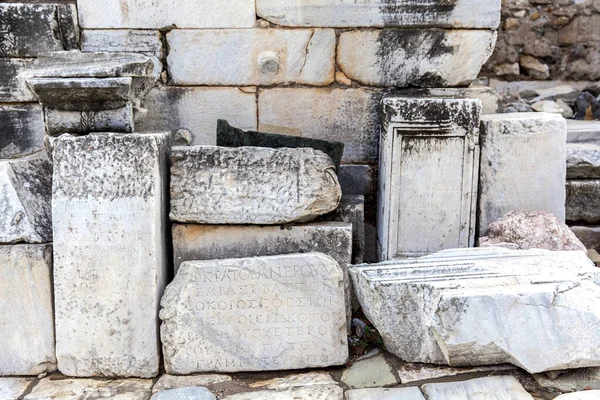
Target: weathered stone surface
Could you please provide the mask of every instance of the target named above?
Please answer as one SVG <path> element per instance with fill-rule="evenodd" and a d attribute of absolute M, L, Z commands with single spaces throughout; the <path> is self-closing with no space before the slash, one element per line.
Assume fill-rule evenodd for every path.
<path fill-rule="evenodd" d="M 3 300 L 0 304 L 0 349 L 0 376 L 15 375 L 35 375 L 56 370 L 54 338 L 54 326 L 52 296 L 52 245 L 15 245 L 13 246 L 0 246 L 0 291 Z M 0 389 L 0 397 L 2 397 L 2 389 Z"/>
<path fill-rule="evenodd" d="M 374 167 L 367 165 L 341 165 L 337 173 L 339 182 L 344 196 L 362 195 L 366 198 L 370 198 L 374 192 Z"/>
<path fill-rule="evenodd" d="M 383 0 L 370 0 L 358 2 L 351 0 L 298 0 L 294 1 L 282 0 L 257 0 L 257 15 L 278 25 L 291 26 L 359 27 L 412 27 L 475 28 L 497 28 L 500 22 L 500 0 L 479 1 L 475 3 L 464 0 L 453 1 L 451 5 L 438 1 L 429 2 L 415 1 L 391 2 Z"/>
<path fill-rule="evenodd" d="M 170 140 L 167 134 L 122 134 L 104 133 L 78 137 L 63 135 L 55 141 L 53 154 L 54 166 L 53 188 L 54 266 L 57 354 L 59 369 L 68 376 L 124 376 L 151 377 L 157 375 L 159 368 L 158 311 L 159 303 L 165 283 L 167 270 L 165 230 L 166 208 L 167 146 Z"/>
<path fill-rule="evenodd" d="M 147 400 L 151 394 L 152 380 L 136 379 L 106 380 L 80 379 L 74 379 L 52 380 L 49 378 L 44 378 L 39 382 L 27 396 L 23 400 L 81 400 L 105 398 L 110 398 L 122 400 Z"/>
<path fill-rule="evenodd" d="M 255 131 L 244 131 L 230 125 L 227 121 L 220 119 L 217 123 L 217 146 L 232 147 L 239 147 L 246 146 L 276 148 L 286 147 L 293 148 L 311 148 L 322 151 L 329 156 L 336 166 L 336 171 L 339 169 L 344 149 L 344 144 L 340 142 L 333 142 L 319 139 L 305 138 L 296 136 L 257 132 Z"/>
<path fill-rule="evenodd" d="M 93 132 L 120 132 L 129 133 L 133 131 L 134 127 L 134 110 L 132 104 L 129 103 L 121 108 L 96 111 L 70 111 L 58 110 L 44 107 L 43 111 L 46 133 L 51 136 L 58 136 L 65 133 L 82 134 Z"/>
<path fill-rule="evenodd" d="M 237 0 L 233 3 L 216 0 L 174 0 L 157 2 L 150 0 L 109 0 L 99 3 L 95 0 L 77 0 L 81 26 L 90 29 L 119 29 L 123 28 L 152 29 L 175 27 L 189 29 L 200 28 L 252 28 L 255 22 L 255 5 L 253 0 Z"/>
<path fill-rule="evenodd" d="M 225 397 L 223 400 L 343 400 L 344 398 L 343 389 L 335 385 L 315 385 L 317 386 L 304 387 L 274 391 L 261 391 L 242 393 Z"/>
<path fill-rule="evenodd" d="M 561 250 L 577 250 L 586 252 L 586 248 L 571 230 L 560 220 L 552 214 L 542 211 L 534 211 L 514 210 L 489 225 L 486 236 L 480 238 L 480 247 L 498 246 L 521 250 L 538 248 L 556 251 Z"/>
<path fill-rule="evenodd" d="M 341 377 L 341 381 L 347 385 L 350 389 L 377 387 L 392 386 L 399 383 L 393 373 L 390 366 L 385 359 L 383 355 L 379 354 L 365 359 L 356 360 L 351 366 L 345 369 Z"/>
<path fill-rule="evenodd" d="M 216 145 L 217 120 L 221 118 L 227 119 L 230 123 L 243 129 L 257 129 L 257 109 L 255 88 L 246 88 L 242 89 L 234 88 L 184 87 L 159 87 L 150 91 L 145 99 L 145 106 L 148 110 L 147 116 L 140 122 L 136 123 L 136 128 L 140 131 L 164 131 L 180 129 L 187 129 L 192 135 L 191 145 Z"/>
<path fill-rule="evenodd" d="M 343 272 L 335 260 L 321 253 L 302 254 L 253 258 L 187 262 L 182 264 L 174 280 L 167 288 L 161 302 L 161 337 L 167 373 L 186 374 L 205 371 L 227 372 L 296 369 L 345 364 L 348 358 L 346 330 L 346 316 Z"/>
<path fill-rule="evenodd" d="M 23 378 L 0 378 L 0 400 L 13 400 L 21 398 L 21 397 L 28 388 L 31 383 L 31 379 Z"/>
<path fill-rule="evenodd" d="M 309 373 L 290 375 L 280 378 L 275 378 L 268 380 L 260 381 L 252 383 L 248 386 L 255 388 L 263 388 L 271 390 L 284 390 L 292 388 L 325 385 L 336 385 L 336 383 L 327 372 L 307 372 Z"/>
<path fill-rule="evenodd" d="M 180 376 L 165 374 L 163 374 L 152 388 L 152 392 L 155 393 L 161 391 L 174 389 L 187 387 L 202 386 L 219 383 L 228 382 L 233 379 L 227 375 L 214 374 L 200 375 Z"/>
<path fill-rule="evenodd" d="M 600 339 L 596 333 L 600 326 L 598 307 L 600 300 L 597 269 L 582 251 L 552 252 L 544 250 L 515 251 L 499 248 L 450 250 L 413 260 L 388 262 L 377 265 L 350 268 L 351 276 L 364 312 L 382 336 L 386 349 L 406 361 L 458 366 L 472 366 L 510 363 L 533 373 L 552 370 L 600 365 L 600 358 L 596 350 Z M 494 315 L 485 324 L 481 324 L 481 315 Z"/>
<path fill-rule="evenodd" d="M 81 50 L 85 52 L 138 52 L 143 54 L 160 58 L 163 56 L 163 51 L 161 39 L 161 33 L 158 31 L 124 29 L 118 30 L 110 29 L 112 30 L 83 30 L 81 37 Z"/>
<path fill-rule="evenodd" d="M 461 382 L 437 383 L 423 385 L 422 390 L 429 400 L 446 400 L 461 399 L 484 400 L 492 399 L 499 400 L 533 400 L 533 398 L 521 385 L 517 379 L 511 376 L 497 376 L 489 377 L 479 378 Z"/>
<path fill-rule="evenodd" d="M 555 398 L 555 400 L 594 400 L 599 398 L 600 394 L 600 390 L 593 390 L 591 391 L 585 391 L 574 393 L 570 393 L 561 395 Z"/>
<path fill-rule="evenodd" d="M 592 143 L 569 143 L 566 147 L 567 179 L 577 179 L 582 178 L 586 179 L 593 178 L 600 178 L 600 144 Z"/>
<path fill-rule="evenodd" d="M 404 363 L 400 368 L 396 370 L 402 384 L 406 384 L 423 381 L 442 378 L 457 377 L 461 375 L 471 374 L 485 372 L 489 373 L 498 371 L 511 370 L 515 370 L 516 367 L 509 365 L 486 366 L 474 367 L 452 367 L 436 366 L 427 364 L 411 363 Z"/>
<path fill-rule="evenodd" d="M 351 263 L 352 239 L 352 228 L 348 223 L 330 222 L 284 226 L 263 226 L 249 225 L 245 226 L 217 225 L 173 224 L 172 232 L 173 240 L 174 266 L 176 273 L 182 262 L 197 260 L 208 260 L 241 257 L 255 257 L 295 253 L 318 252 L 326 254 L 335 259 L 343 269 Z"/>
<path fill-rule="evenodd" d="M 346 144 L 344 152 L 343 163 L 376 163 L 378 158 L 379 126 L 379 119 L 377 110 L 381 97 L 381 92 L 358 89 L 348 89 L 284 88 L 262 90 L 259 94 L 259 130 L 264 132 L 281 133 L 342 142 Z"/>
<path fill-rule="evenodd" d="M 171 156 L 171 206 L 170 217 L 172 221 L 214 224 L 276 224 L 309 221 L 336 208 L 341 198 L 341 190 L 335 174 L 335 166 L 327 155 L 319 151 L 306 148 L 291 149 L 287 148 L 274 149 L 253 147 L 230 148 L 209 146 L 174 147 Z"/>
<path fill-rule="evenodd" d="M 38 155 L 34 155 L 24 159 L 6 160 L 0 160 L 0 243 L 43 243 L 52 241 L 52 226 L 51 207 L 52 185 L 52 163 Z"/>
<path fill-rule="evenodd" d="M 74 4 L 40 4 L 6 3 L 0 5 L 0 14 L 2 18 L 0 24 L 0 57 L 35 57 L 42 52 L 77 49 L 78 45 L 78 37 L 77 12 Z"/>
<path fill-rule="evenodd" d="M 428 87 L 467 86 L 476 78 L 482 66 L 492 53 L 496 39 L 496 32 L 487 30 L 385 29 L 383 30 L 356 30 L 342 33 L 339 38 L 337 53 L 337 63 L 340 68 L 350 79 L 366 85 L 403 87 L 410 86 Z"/>
<path fill-rule="evenodd" d="M 584 226 L 579 225 L 575 226 L 570 226 L 571 230 L 583 244 L 587 249 L 594 249 L 598 251 L 600 250 L 600 226 Z"/>
<path fill-rule="evenodd" d="M 596 179 L 586 179 L 584 180 L 568 180 L 566 183 L 566 219 L 569 221 L 583 221 L 589 223 L 595 223 L 600 222 L 600 180 Z"/>
<path fill-rule="evenodd" d="M 600 138 L 600 121 L 589 121 L 567 120 L 567 141 L 570 143 L 581 143 L 598 141 Z"/>
<path fill-rule="evenodd" d="M 472 246 L 474 241 L 478 167 L 475 161 L 479 159 L 478 128 L 481 103 L 476 99 L 408 98 L 389 96 L 382 101 L 382 119 L 381 146 L 379 165 L 378 222 L 378 251 L 380 260 L 427 254 L 443 249 Z"/>
<path fill-rule="evenodd" d="M 295 83 L 317 85 L 327 85 L 333 82 L 336 37 L 333 29 L 283 30 L 279 29 L 243 29 L 239 30 L 174 30 L 168 33 L 169 55 L 167 59 L 172 80 L 175 84 L 188 85 L 263 85 Z M 224 60 L 207 64 L 206 60 Z"/>
<path fill-rule="evenodd" d="M 437 97 L 442 97 L 479 99 L 482 103 L 482 114 L 496 114 L 499 110 L 499 96 L 496 90 L 490 87 L 476 86 L 470 86 L 472 87 L 460 88 L 419 88 L 401 89 L 397 91 L 398 94 L 407 97 L 422 97 L 426 98 Z"/>
<path fill-rule="evenodd" d="M 152 395 L 151 400 L 216 400 L 215 395 L 206 388 L 202 387 L 195 386 L 193 387 L 185 387 L 167 390 L 158 392 Z"/>
<path fill-rule="evenodd" d="M 481 149 L 479 199 L 479 235 L 484 235 L 490 224 L 512 210 L 521 209 L 528 211 L 545 211 L 553 214 L 564 222 L 565 215 L 565 205 L 564 189 L 566 174 L 565 148 L 566 144 L 566 124 L 564 118 L 558 115 L 543 113 L 515 113 L 508 114 L 482 115 L 480 133 Z"/>
<path fill-rule="evenodd" d="M 382 388 L 360 389 L 350 390 L 346 392 L 346 399 L 349 400 L 425 400 L 419 388 L 415 387 L 410 387 L 406 388 Z"/>
<path fill-rule="evenodd" d="M 352 264 L 359 264 L 363 262 L 365 247 L 365 227 L 364 223 L 365 217 L 365 201 L 363 195 L 356 195 L 354 196 L 342 196 L 339 206 L 334 211 L 319 218 L 319 220 L 326 221 L 335 221 L 348 223 L 352 223 Z"/>
<path fill-rule="evenodd" d="M 40 151 L 44 149 L 44 130 L 41 107 L 34 104 L 22 104 L 24 105 L 0 106 L 0 159 L 6 159 L 27 156 Z"/>
<path fill-rule="evenodd" d="M 3 58 L 0 57 L 0 80 L 2 83 L 0 86 L 0 102 L 33 102 L 37 100 L 34 95 L 27 87 L 25 79 L 22 77 L 23 73 L 33 65 L 34 59 L 29 58 L 25 59 Z"/>
<path fill-rule="evenodd" d="M 559 371 L 561 372 L 559 376 L 552 378 L 549 377 L 545 374 L 537 374 L 533 375 L 536 382 L 544 391 L 553 392 L 574 392 L 586 390 L 600 390 L 600 368 L 581 368 L 567 371 Z"/>

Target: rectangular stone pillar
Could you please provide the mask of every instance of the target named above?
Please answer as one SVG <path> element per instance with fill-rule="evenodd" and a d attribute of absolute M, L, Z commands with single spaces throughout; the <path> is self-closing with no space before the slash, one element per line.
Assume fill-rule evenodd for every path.
<path fill-rule="evenodd" d="M 53 154 L 54 166 L 53 191 L 54 257 L 55 263 L 54 270 L 57 356 L 59 368 L 66 376 L 91 376 L 152 377 L 157 375 L 159 368 L 158 306 L 164 289 L 167 270 L 165 227 L 168 207 L 166 192 L 168 134 L 127 134 L 99 133 L 81 137 L 64 135 L 56 140 Z"/>
<path fill-rule="evenodd" d="M 474 99 L 415 98 L 386 97 L 382 102 L 382 124 L 379 167 L 378 241 L 379 257 L 384 260 L 408 256 L 418 256 L 449 248 L 469 247 L 473 245 L 475 221 L 475 202 L 477 197 L 478 155 L 478 128 L 482 102 Z"/>
<path fill-rule="evenodd" d="M 512 210 L 521 209 L 528 211 L 545 211 L 553 214 L 564 222 L 565 216 L 566 152 L 566 123 L 564 118 L 558 114 L 540 113 L 507 113 L 481 116 L 481 127 L 480 195 L 478 213 L 479 236 L 484 236 L 490 224 Z"/>

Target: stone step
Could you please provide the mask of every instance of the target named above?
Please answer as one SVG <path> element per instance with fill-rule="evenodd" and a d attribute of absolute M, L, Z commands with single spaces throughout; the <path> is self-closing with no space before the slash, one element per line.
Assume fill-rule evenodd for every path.
<path fill-rule="evenodd" d="M 596 142 L 584 143 L 568 143 L 566 147 L 567 179 L 581 179 L 600 178 L 600 141 Z"/>

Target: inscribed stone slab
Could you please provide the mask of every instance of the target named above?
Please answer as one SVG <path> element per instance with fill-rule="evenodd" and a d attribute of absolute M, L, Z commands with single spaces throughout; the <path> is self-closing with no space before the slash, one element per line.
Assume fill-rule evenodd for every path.
<path fill-rule="evenodd" d="M 343 163 L 376 163 L 378 158 L 379 126 L 378 106 L 381 100 L 381 93 L 375 90 L 353 89 L 307 88 L 277 88 L 260 90 L 258 103 L 259 115 L 259 131 L 279 133 L 343 142 L 345 145 Z"/>
<path fill-rule="evenodd" d="M 482 0 L 475 2 L 467 0 L 459 0 L 451 2 L 414 0 L 404 1 L 367 0 L 358 2 L 354 0 L 257 0 L 257 14 L 262 18 L 279 25 L 290 26 L 356 27 L 421 27 L 466 28 L 481 28 L 496 29 L 500 22 L 500 0 Z"/>
<path fill-rule="evenodd" d="M 218 28 L 253 28 L 256 19 L 254 0 L 238 0 L 234 2 L 218 0 L 163 0 L 159 1 L 149 0 L 104 0 L 100 3 L 96 0 L 77 0 L 81 27 L 92 29 L 120 29 L 124 28 L 145 29 L 155 29 L 175 27 L 189 29 Z"/>
<path fill-rule="evenodd" d="M 308 148 L 285 148 L 275 149 L 255 147 L 232 148 L 209 146 L 174 147 L 171 154 L 171 206 L 170 217 L 172 221 L 212 224 L 274 224 L 309 221 L 336 208 L 341 198 L 341 189 L 336 177 L 334 164 L 325 153 Z"/>
<path fill-rule="evenodd" d="M 253 258 L 187 262 L 182 264 L 174 280 L 167 288 L 161 303 L 161 335 L 166 373 L 183 374 L 208 371 L 224 372 L 298 369 L 345 364 L 348 359 L 344 286 L 342 269 L 332 258 L 320 253 L 301 254 Z"/>
<path fill-rule="evenodd" d="M 166 209 L 167 144 L 170 140 L 167 134 L 122 134 L 104 133 L 78 137 L 63 135 L 54 141 L 53 219 L 54 223 L 54 273 L 58 369 L 68 376 L 117 376 L 154 377 L 159 369 L 158 308 L 167 273 L 165 233 Z"/>
<path fill-rule="evenodd" d="M 174 30 L 168 33 L 169 55 L 167 59 L 173 83 L 177 85 L 205 85 L 220 86 L 289 84 L 293 83 L 323 86 L 333 83 L 336 36 L 333 29 L 311 29 L 293 30 L 271 29 L 242 29 L 238 30 Z M 205 60 L 227 60 L 209 63 Z"/>
<path fill-rule="evenodd" d="M 129 29 L 115 30 L 91 30 L 85 29 L 81 35 L 81 49 L 85 52 L 137 52 L 161 58 L 163 55 L 163 51 L 160 32 L 151 30 L 133 30 Z"/>
<path fill-rule="evenodd" d="M 356 30 L 345 32 L 340 35 L 337 51 L 337 64 L 347 77 L 364 85 L 404 87 L 410 86 L 427 87 L 467 86 L 477 77 L 482 66 L 492 54 L 496 40 L 496 32 L 489 30 L 392 29 L 382 30 Z"/>
<path fill-rule="evenodd" d="M 2 18 L 0 22 L 0 57 L 35 57 L 42 52 L 77 49 L 78 45 L 77 39 L 78 35 L 77 14 L 76 6 L 72 4 L 35 4 L 9 3 L 0 5 L 0 14 Z"/>
<path fill-rule="evenodd" d="M 460 400 L 464 399 L 479 400 L 486 400 L 490 399 L 501 400 L 532 400 L 534 399 L 521 385 L 517 379 L 511 376 L 495 376 L 489 377 L 479 378 L 461 382 L 437 383 L 423 385 L 422 390 L 429 400 Z"/>
<path fill-rule="evenodd" d="M 566 141 L 566 122 L 560 115 L 544 113 L 485 114 L 481 117 L 480 134 L 481 150 L 479 200 L 478 215 L 479 235 L 484 237 L 489 225 L 510 211 L 520 209 L 527 211 L 545 211 L 551 213 L 564 222 L 565 217 Z"/>
<path fill-rule="evenodd" d="M 28 245 L 0 246 L 0 306 L 0 376 L 15 375 L 35 375 L 56 370 L 52 294 L 52 246 L 48 244 L 40 245 Z"/>

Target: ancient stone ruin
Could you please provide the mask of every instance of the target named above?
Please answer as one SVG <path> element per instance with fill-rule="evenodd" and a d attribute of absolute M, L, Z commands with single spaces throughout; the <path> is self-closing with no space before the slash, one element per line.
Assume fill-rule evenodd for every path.
<path fill-rule="evenodd" d="M 533 29 L 523 5 L 495 0 L 34 0 L 0 4 L 0 400 L 181 400 L 569 399 L 600 398 L 600 273 L 594 262 L 600 263 L 600 200 L 600 145 L 592 119 L 600 119 L 598 83 L 544 84 L 490 81 L 490 71 L 517 79 L 522 67 L 530 78 L 545 79 L 583 69 L 581 65 L 565 70 L 543 50 L 550 40 L 540 42 L 538 52 L 510 40 L 517 26 Z M 561 6 L 566 19 L 553 25 L 564 58 L 600 9 L 592 0 L 572 2 L 522 2 L 547 7 L 537 18 L 559 18 Z M 494 49 L 500 29 L 500 49 L 524 52 L 518 59 Z"/>

